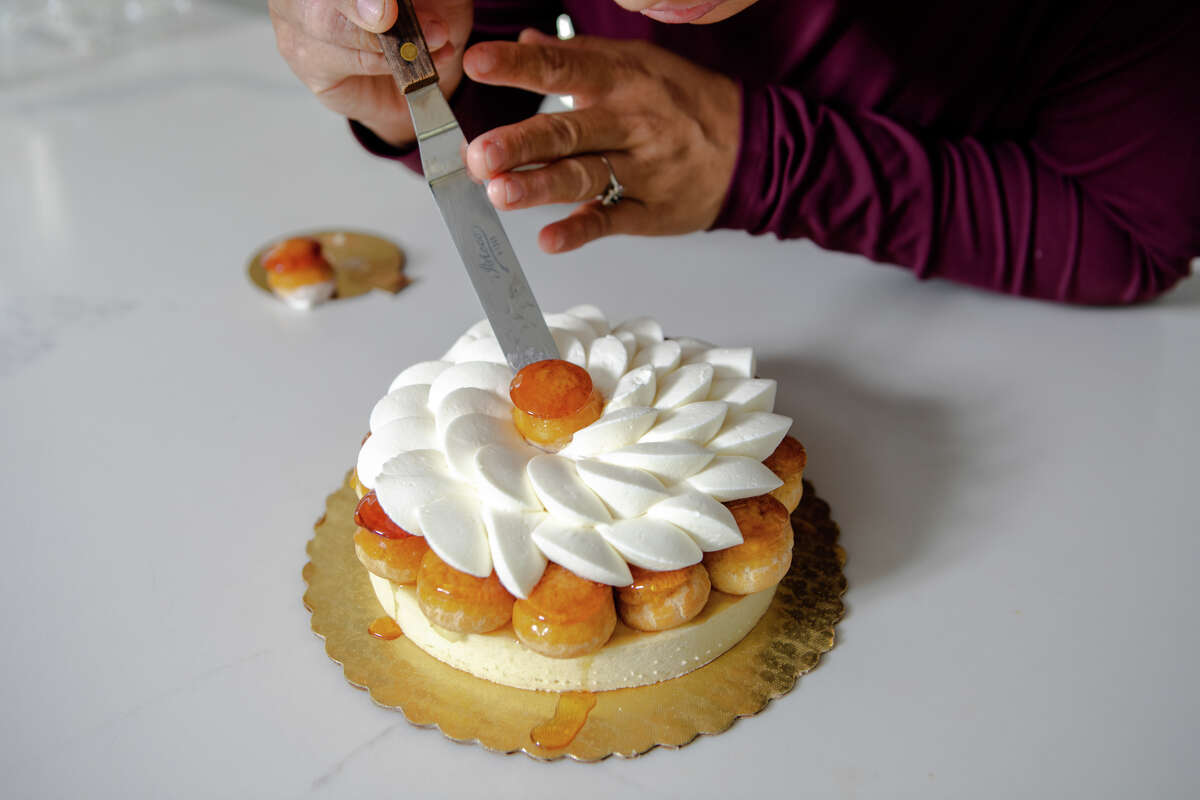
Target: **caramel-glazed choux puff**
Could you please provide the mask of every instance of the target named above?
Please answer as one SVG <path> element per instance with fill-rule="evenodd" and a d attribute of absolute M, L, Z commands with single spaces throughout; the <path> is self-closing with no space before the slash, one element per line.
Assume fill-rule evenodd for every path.
<path fill-rule="evenodd" d="M 782 502 L 790 515 L 799 505 L 803 492 L 803 472 L 806 465 L 806 450 L 797 439 L 787 435 L 775 450 L 763 463 L 783 481 L 783 485 L 771 492 L 771 495 Z"/>
<path fill-rule="evenodd" d="M 425 554 L 430 549 L 422 537 L 410 536 L 399 538 L 388 538 L 363 528 L 358 528 L 353 536 L 356 555 L 361 564 L 371 573 L 398 584 L 411 584 L 416 582 L 420 565 Z"/>
<path fill-rule="evenodd" d="M 399 584 L 411 584 L 416 582 L 420 565 L 425 554 L 429 547 L 424 538 L 411 535 L 388 518 L 378 503 L 378 499 L 374 492 L 365 492 L 361 497 L 354 514 L 354 521 L 357 526 L 353 539 L 357 559 L 373 574 Z"/>
<path fill-rule="evenodd" d="M 711 585 L 707 570 L 701 563 L 685 568 L 668 571 L 652 571 L 630 565 L 634 583 L 616 590 L 618 611 L 622 621 L 631 628 L 644 631 L 661 631 L 676 627 L 691 620 L 703 610 L 709 597 Z"/>
<path fill-rule="evenodd" d="M 538 583 L 526 599 L 517 600 L 513 608 L 512 620 L 515 635 L 527 648 L 552 658 L 571 658 L 598 651 L 612 635 L 617 620 L 611 587 L 582 578 L 554 563 L 549 563 Z"/>
<path fill-rule="evenodd" d="M 429 621 L 445 629 L 462 633 L 483 633 L 502 627 L 511 619 L 514 597 L 503 587 L 494 571 L 486 578 L 478 578 L 450 567 L 430 549 L 422 559 L 417 582 L 417 595 L 420 608 Z"/>
<path fill-rule="evenodd" d="M 793 534 L 788 509 L 772 495 L 760 495 L 726 503 L 743 535 L 743 543 L 727 549 L 706 553 L 703 562 L 708 570 L 713 587 L 722 592 L 739 595 L 751 594 L 775 586 L 790 569 L 793 544 Z"/>

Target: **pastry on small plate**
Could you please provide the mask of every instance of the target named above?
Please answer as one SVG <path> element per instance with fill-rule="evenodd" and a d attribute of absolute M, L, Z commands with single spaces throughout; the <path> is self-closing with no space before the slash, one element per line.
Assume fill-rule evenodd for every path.
<path fill-rule="evenodd" d="M 298 237 L 285 240 L 270 248 L 261 258 L 268 287 L 290 307 L 304 311 L 332 298 L 336 289 L 335 274 L 333 268 L 323 255 L 321 244 L 317 239 L 309 237 Z"/>

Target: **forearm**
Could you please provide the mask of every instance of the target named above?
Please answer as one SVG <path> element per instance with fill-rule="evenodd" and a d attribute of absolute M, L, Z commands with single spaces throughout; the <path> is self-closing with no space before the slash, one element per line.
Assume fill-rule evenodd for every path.
<path fill-rule="evenodd" d="M 907 267 L 920 277 L 938 276 L 988 289 L 1067 302 L 1101 304 L 1137 302 L 1161 294 L 1187 273 L 1187 254 L 1133 233 L 1134 227 L 1120 224 L 1080 183 L 1049 168 L 1027 148 L 1010 142 L 985 143 L 972 139 L 949 141 L 923 138 L 879 114 L 841 112 L 822 105 L 810 105 L 798 92 L 778 86 L 745 90 L 741 150 L 727 202 L 715 226 L 810 239 L 821 246 Z"/>

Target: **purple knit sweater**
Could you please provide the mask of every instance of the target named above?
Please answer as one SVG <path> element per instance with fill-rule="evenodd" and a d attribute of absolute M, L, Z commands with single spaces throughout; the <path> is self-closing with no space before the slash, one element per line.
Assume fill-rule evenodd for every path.
<path fill-rule="evenodd" d="M 515 37 L 527 25 L 553 32 L 555 16 L 566 10 L 580 34 L 648 40 L 739 81 L 743 96 L 740 151 L 728 195 L 715 226 L 810 240 L 824 247 L 906 267 L 921 277 L 938 276 L 992 290 L 1075 303 L 1129 303 L 1157 296 L 1188 273 L 1190 259 L 1200 255 L 1200 12 L 1193 1 L 993 0 L 987 4 L 945 0 L 901 4 L 893 0 L 763 0 L 724 22 L 705 26 L 660 24 L 604 0 L 476 0 L 475 40 Z M 451 102 L 468 137 L 534 114 L 540 98 L 521 91 L 484 86 L 465 79 Z M 357 135 L 371 151 L 415 164 L 414 155 L 392 150 L 358 126 Z"/>

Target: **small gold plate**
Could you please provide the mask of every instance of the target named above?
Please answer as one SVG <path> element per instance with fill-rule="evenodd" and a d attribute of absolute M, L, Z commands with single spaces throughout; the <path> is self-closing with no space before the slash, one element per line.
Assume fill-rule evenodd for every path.
<path fill-rule="evenodd" d="M 364 569 L 355 557 L 353 514 L 357 501 L 349 474 L 343 486 L 327 498 L 326 511 L 306 549 L 311 559 L 302 572 L 308 586 L 303 603 L 312 613 L 311 629 L 325 640 L 326 653 L 341 666 L 350 685 L 367 690 L 376 704 L 401 711 L 409 722 L 422 727 L 436 726 L 451 740 L 476 743 L 499 753 L 523 752 L 537 759 L 552 760 L 564 757 L 593 762 L 614 755 L 633 758 L 657 746 L 679 748 L 702 734 L 723 733 L 737 718 L 757 714 L 773 699 L 790 692 L 799 677 L 816 666 L 821 654 L 834 647 L 836 624 L 843 615 L 845 553 L 837 543 L 838 527 L 829 517 L 829 507 L 805 481 L 804 499 L 792 518 L 795 535 L 793 565 L 760 622 L 738 645 L 711 663 L 679 678 L 648 686 L 600 693 L 583 727 L 567 747 L 551 750 L 538 747 L 531 739 L 532 729 L 554 717 L 558 694 L 514 689 L 483 680 L 438 662 L 403 637 L 388 642 L 368 635 L 368 625 L 383 614 Z"/>
<path fill-rule="evenodd" d="M 333 300 L 352 298 L 376 289 L 397 293 L 410 282 L 404 273 L 405 254 L 397 244 L 381 237 L 366 233 L 349 231 L 316 231 L 291 234 L 265 245 L 252 255 L 247 265 L 247 272 L 251 281 L 260 288 L 271 293 L 261 259 L 278 242 L 289 238 L 308 237 L 318 239 L 322 248 L 322 254 L 335 271 L 336 291 Z"/>

